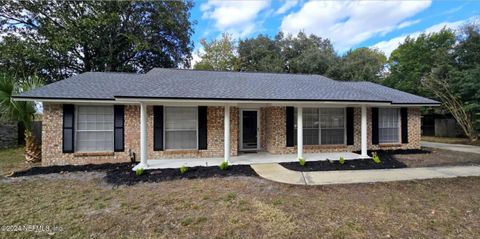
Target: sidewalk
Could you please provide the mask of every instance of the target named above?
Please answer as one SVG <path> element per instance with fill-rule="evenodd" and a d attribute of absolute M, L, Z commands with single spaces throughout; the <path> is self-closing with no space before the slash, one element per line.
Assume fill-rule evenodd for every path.
<path fill-rule="evenodd" d="M 256 164 L 251 166 L 260 177 L 273 181 L 282 183 L 298 185 L 317 185 L 340 184 L 363 183 L 385 182 L 394 181 L 415 180 L 441 178 L 449 178 L 473 176 L 480 176 L 480 166 L 462 166 L 440 167 L 409 168 L 395 169 L 356 170 L 332 171 L 305 172 L 293 171 L 285 168 L 278 164 Z"/>
<path fill-rule="evenodd" d="M 421 146 L 424 147 L 434 148 L 448 150 L 462 152 L 475 153 L 480 154 L 480 146 L 467 145 L 459 144 L 455 144 L 441 143 L 433 142 L 421 141 Z"/>

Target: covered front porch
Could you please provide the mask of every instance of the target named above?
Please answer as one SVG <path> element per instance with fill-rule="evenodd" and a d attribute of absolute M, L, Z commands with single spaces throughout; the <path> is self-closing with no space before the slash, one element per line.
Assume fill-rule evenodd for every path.
<path fill-rule="evenodd" d="M 160 157 L 152 157 L 148 150 L 149 145 L 147 142 L 148 122 L 147 105 L 179 105 L 175 102 L 160 102 L 152 101 L 150 102 L 140 102 L 140 163 L 133 168 L 153 169 L 204 166 L 214 166 L 219 165 L 223 162 L 227 162 L 231 165 L 243 165 L 267 163 L 296 162 L 301 158 L 307 161 L 338 160 L 342 157 L 346 160 L 369 158 L 367 154 L 367 105 L 355 103 L 343 104 L 321 102 L 323 103 L 299 103 L 295 104 L 289 103 L 261 103 L 213 104 L 218 108 L 223 108 L 222 117 L 223 125 L 219 125 L 223 135 L 221 144 L 223 157 L 199 157 L 195 156 L 189 157 L 168 157 L 168 155 L 164 155 Z M 314 152 L 310 151 L 304 152 L 304 108 L 309 108 L 311 107 L 338 107 L 346 109 L 348 107 L 356 107 L 358 110 L 358 133 L 358 149 L 360 154 L 351 153 L 353 147 L 347 147 L 346 132 L 345 133 L 344 143 L 330 146 L 330 150 L 336 152 L 330 152 L 328 147 L 319 152 Z M 264 148 L 260 148 L 261 143 L 259 139 L 254 150 L 248 152 L 242 151 L 238 155 L 231 149 L 238 146 L 241 149 L 237 142 L 231 140 L 239 135 L 231 136 L 233 132 L 242 130 L 238 129 L 238 125 L 232 125 L 234 112 L 231 114 L 232 110 L 241 111 L 247 109 L 250 111 L 255 108 L 260 109 L 260 107 L 269 107 L 278 108 L 269 115 L 279 117 L 272 120 L 272 124 L 268 124 L 264 126 L 257 125 L 257 137 L 260 137 L 263 131 L 262 127 L 275 129 L 277 128 L 290 127 L 290 143 L 285 139 L 285 135 L 281 133 L 273 135 L 266 135 L 265 138 L 282 139 L 276 141 L 277 145 L 281 144 L 284 149 L 288 149 L 281 152 L 270 151 L 268 147 Z M 291 107 L 290 126 L 285 121 L 284 115 L 289 112 L 278 110 L 280 108 L 284 109 Z M 200 104 L 200 102 L 196 102 L 192 105 L 211 105 L 206 102 Z M 293 127 L 293 119 L 295 119 L 295 130 Z M 295 118 L 293 115 L 293 108 L 295 108 Z M 256 114 L 256 116 L 260 121 L 260 116 Z M 296 138 L 294 143 L 292 137 Z M 345 113 L 345 122 L 347 117 Z"/>
<path fill-rule="evenodd" d="M 287 154 L 283 155 L 273 154 L 266 152 L 259 152 L 257 153 L 245 153 L 235 156 L 230 157 L 229 165 L 247 165 L 258 164 L 273 163 L 298 162 L 297 155 L 293 154 Z M 187 167 L 206 166 L 217 166 L 224 162 L 224 158 L 185 158 L 183 159 L 166 159 L 148 160 L 147 167 L 143 167 L 143 169 L 156 169 L 175 168 L 179 168 L 183 166 Z M 332 152 L 330 153 L 307 153 L 303 155 L 309 161 L 315 161 L 338 160 L 341 156 L 346 160 L 351 160 L 360 159 L 365 157 L 355 153 L 349 152 Z M 140 164 L 135 166 L 133 170 L 135 170 L 141 166 Z"/>

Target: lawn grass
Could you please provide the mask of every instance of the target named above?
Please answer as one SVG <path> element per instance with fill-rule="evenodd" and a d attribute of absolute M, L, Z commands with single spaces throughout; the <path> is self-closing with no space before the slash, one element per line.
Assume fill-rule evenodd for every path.
<path fill-rule="evenodd" d="M 51 236 L 58 238 L 151 238 L 315 238 L 319 237 L 334 238 L 375 238 L 382 237 L 405 238 L 474 238 L 480 235 L 480 177 L 368 184 L 325 186 L 293 186 L 275 183 L 254 177 L 233 177 L 222 179 L 214 178 L 198 180 L 180 180 L 158 183 L 144 183 L 133 186 L 111 187 L 98 178 L 88 180 L 56 179 L 26 180 L 0 183 L 1 206 L 0 225 L 45 225 L 59 227 L 63 230 L 51 235 L 33 232 L 0 232 L 0 238 Z"/>
<path fill-rule="evenodd" d="M 472 145 L 480 146 L 480 141 L 472 142 L 470 142 L 468 138 L 445 137 L 429 136 L 422 136 L 421 140 L 425 141 L 441 143 L 457 144 L 461 144 Z"/>
<path fill-rule="evenodd" d="M 275 183 L 256 177 L 233 177 L 167 181 L 156 183 L 140 183 L 133 186 L 114 186 L 106 182 L 102 172 L 70 172 L 17 178 L 0 178 L 0 238 L 89 238 L 302 238 L 478 238 L 480 234 L 480 177 L 362 184 L 319 186 L 297 186 Z M 0 151 L 0 159 L 11 159 L 2 161 L 1 169 L 23 167 L 22 149 Z M 32 225 L 58 227 L 56 233 L 38 232 L 6 232 L 6 227 Z"/>
<path fill-rule="evenodd" d="M 26 163 L 24 155 L 24 148 L 22 147 L 17 147 L 19 148 L 1 149 L 0 150 L 0 176 L 8 174 L 12 171 L 30 167 L 32 165 L 27 163 Z"/>

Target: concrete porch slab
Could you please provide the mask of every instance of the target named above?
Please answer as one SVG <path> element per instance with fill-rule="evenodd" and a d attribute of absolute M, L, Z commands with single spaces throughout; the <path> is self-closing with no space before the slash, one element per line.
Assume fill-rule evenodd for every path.
<path fill-rule="evenodd" d="M 265 152 L 259 152 L 255 153 L 243 153 L 238 156 L 230 157 L 230 165 L 241 165 L 264 164 L 291 162 L 297 162 L 297 154 L 286 154 L 284 155 L 272 154 Z M 147 160 L 147 167 L 143 166 L 144 169 L 154 169 L 175 168 L 179 168 L 183 166 L 188 167 L 205 166 L 218 166 L 223 162 L 223 158 L 184 158 L 180 159 L 169 159 Z M 314 161 L 337 160 L 342 156 L 346 160 L 362 159 L 362 156 L 358 154 L 350 152 L 333 152 L 329 153 L 310 153 L 304 154 L 305 161 Z M 142 166 L 138 165 L 133 168 L 133 171 Z"/>

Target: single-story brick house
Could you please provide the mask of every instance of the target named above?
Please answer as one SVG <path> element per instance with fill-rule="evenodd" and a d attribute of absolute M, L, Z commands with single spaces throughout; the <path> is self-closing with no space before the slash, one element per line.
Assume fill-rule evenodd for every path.
<path fill-rule="evenodd" d="M 225 160 L 248 151 L 260 151 L 272 154 L 295 154 L 300 158 L 305 153 L 360 151 L 362 157 L 368 157 L 367 149 L 420 149 L 420 106 L 438 106 L 439 102 L 369 82 L 340 82 L 318 75 L 203 71 L 156 68 L 145 74 L 87 72 L 16 96 L 15 100 L 33 100 L 43 102 L 42 156 L 44 165 L 53 165 L 128 162 L 132 151 L 139 155 L 142 167 L 148 168 L 149 160 L 221 157 Z"/>

